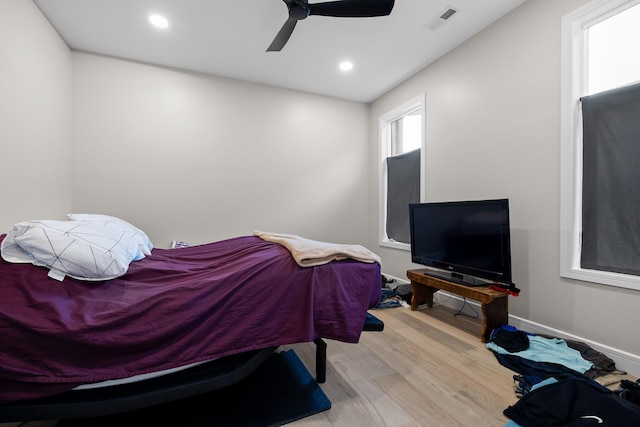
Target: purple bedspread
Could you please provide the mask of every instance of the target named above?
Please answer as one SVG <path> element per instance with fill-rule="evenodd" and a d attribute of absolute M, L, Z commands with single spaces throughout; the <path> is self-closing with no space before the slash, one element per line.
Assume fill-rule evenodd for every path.
<path fill-rule="evenodd" d="M 359 340 L 367 310 L 377 304 L 380 293 L 380 265 L 346 260 L 309 268 L 299 267 L 285 248 L 253 236 L 247 236 L 183 249 L 154 249 L 152 255 L 132 264 L 124 277 L 104 282 L 86 282 L 68 278 L 61 282 L 48 278 L 46 269 L 27 264 L 12 264 L 2 261 L 0 265 L 0 402 L 43 397 L 68 390 L 78 385 L 156 371 L 223 356 L 272 346 L 311 341 L 320 337 L 354 343 Z"/>

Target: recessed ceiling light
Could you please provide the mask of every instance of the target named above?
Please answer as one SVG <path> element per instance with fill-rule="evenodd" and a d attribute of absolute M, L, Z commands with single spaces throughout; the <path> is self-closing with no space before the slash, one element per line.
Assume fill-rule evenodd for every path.
<path fill-rule="evenodd" d="M 167 19 L 162 16 L 153 14 L 155 15 L 149 15 L 149 20 L 151 24 L 159 28 L 167 28 L 169 24 Z"/>
<path fill-rule="evenodd" d="M 344 61 L 339 64 L 339 69 L 344 72 L 347 72 L 352 70 L 354 65 L 353 64 L 352 62 L 348 61 Z"/>

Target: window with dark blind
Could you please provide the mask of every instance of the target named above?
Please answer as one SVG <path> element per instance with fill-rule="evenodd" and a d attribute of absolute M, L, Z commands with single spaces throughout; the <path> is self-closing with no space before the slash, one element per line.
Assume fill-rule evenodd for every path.
<path fill-rule="evenodd" d="M 420 203 L 420 156 L 421 150 L 418 149 L 411 152 L 387 158 L 387 176 L 388 182 L 387 186 L 388 190 L 387 199 L 387 217 L 386 229 L 388 238 L 398 242 L 410 244 L 409 209 L 409 203 Z"/>
<path fill-rule="evenodd" d="M 581 268 L 636 275 L 640 274 L 640 83 L 581 98 L 583 122 L 583 157 Z"/>
<path fill-rule="evenodd" d="M 634 239 L 635 229 L 633 209 L 637 209 L 636 173 L 633 164 L 638 158 L 634 144 L 626 139 L 640 115 L 637 105 L 632 105 L 638 99 L 632 86 L 640 82 L 640 62 L 637 52 L 637 42 L 640 38 L 640 4 L 638 0 L 589 1 L 562 17 L 561 119 L 560 275 L 564 278 L 602 284 L 640 291 L 640 277 Z"/>
<path fill-rule="evenodd" d="M 425 95 L 422 94 L 380 116 L 380 166 L 379 183 L 380 195 L 379 204 L 380 212 L 379 229 L 380 245 L 410 251 L 409 204 L 420 202 L 424 196 L 424 189 L 420 182 L 424 182 L 425 148 Z"/>

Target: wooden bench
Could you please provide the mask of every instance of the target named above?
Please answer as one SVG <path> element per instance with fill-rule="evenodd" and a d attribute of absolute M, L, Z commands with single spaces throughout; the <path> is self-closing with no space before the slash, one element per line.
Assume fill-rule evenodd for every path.
<path fill-rule="evenodd" d="M 501 325 L 508 324 L 508 293 L 503 291 L 495 290 L 488 287 L 472 287 L 459 284 L 425 274 L 429 270 L 425 269 L 407 270 L 407 276 L 411 282 L 412 295 L 411 306 L 411 310 L 415 311 L 421 303 L 426 302 L 428 308 L 433 306 L 433 294 L 439 290 L 445 290 L 457 295 L 477 301 L 481 303 L 483 318 L 483 323 L 481 335 L 482 342 L 488 342 L 493 329 Z"/>

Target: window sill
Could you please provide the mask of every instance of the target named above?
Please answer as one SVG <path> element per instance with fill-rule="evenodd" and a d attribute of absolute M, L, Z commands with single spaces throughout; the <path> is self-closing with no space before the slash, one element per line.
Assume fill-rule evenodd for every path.
<path fill-rule="evenodd" d="M 380 246 L 391 248 L 398 249 L 406 251 L 410 251 L 412 249 L 411 248 L 410 244 L 403 243 L 391 240 L 383 240 L 379 242 Z"/>
<path fill-rule="evenodd" d="M 640 277 L 631 275 L 593 270 L 589 270 L 577 268 L 572 268 L 561 272 L 561 277 L 599 284 L 640 291 Z"/>

